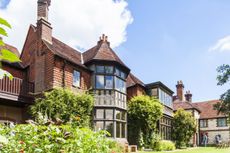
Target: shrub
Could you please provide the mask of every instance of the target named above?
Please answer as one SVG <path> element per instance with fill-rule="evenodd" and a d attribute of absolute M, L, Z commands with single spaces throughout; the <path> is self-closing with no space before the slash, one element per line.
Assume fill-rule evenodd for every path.
<path fill-rule="evenodd" d="M 156 142 L 156 143 L 153 147 L 152 149 L 158 151 L 168 151 L 175 150 L 175 148 L 176 148 L 174 143 L 172 141 L 166 140 L 162 140 L 158 142 Z"/>
<path fill-rule="evenodd" d="M 162 117 L 163 113 L 163 107 L 159 100 L 153 97 L 142 95 L 134 97 L 129 101 L 128 106 L 128 129 L 129 133 L 128 138 L 130 144 L 138 145 L 139 148 L 144 147 L 142 146 L 146 147 L 150 145 L 151 139 L 150 139 L 153 132 L 155 132 L 156 128 L 157 121 Z"/>
<path fill-rule="evenodd" d="M 105 137 L 106 134 L 109 134 L 106 131 L 94 132 L 87 128 L 75 128 L 70 125 L 65 125 L 59 126 L 51 125 L 47 126 L 41 125 L 31 125 L 17 125 L 13 128 L 6 127 L 0 125 L 0 136 L 7 140 L 7 141 L 4 140 L 5 144 L 0 142 L 0 152 L 3 153 L 25 152 L 32 153 L 67 153 L 71 152 L 78 153 L 109 153 L 113 152 L 120 153 L 122 152 L 122 148 L 115 142 Z"/>
<path fill-rule="evenodd" d="M 186 112 L 186 111 L 182 109 L 178 109 L 174 115 L 173 121 L 173 125 L 172 134 L 173 140 L 175 140 L 176 146 L 177 148 L 186 147 L 188 144 L 193 134 L 195 133 L 196 129 L 196 123 L 195 119 L 190 112 Z"/>
<path fill-rule="evenodd" d="M 40 115 L 45 116 L 49 119 L 54 120 L 59 119 L 66 123 L 70 121 L 75 122 L 78 126 L 83 127 L 89 127 L 90 125 L 90 121 L 92 116 L 93 104 L 93 98 L 91 95 L 85 94 L 75 94 L 71 91 L 67 89 L 58 88 L 56 89 L 51 90 L 53 91 L 46 92 L 45 91 L 44 96 L 45 97 L 36 99 L 36 101 L 34 105 L 32 105 L 30 111 L 33 117 L 35 117 L 36 121 L 40 121 L 38 120 L 40 116 Z"/>

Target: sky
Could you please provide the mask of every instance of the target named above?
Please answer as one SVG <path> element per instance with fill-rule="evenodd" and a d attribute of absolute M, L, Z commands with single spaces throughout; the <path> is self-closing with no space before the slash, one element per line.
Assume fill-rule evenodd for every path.
<path fill-rule="evenodd" d="M 118 55 L 137 77 L 145 83 L 160 81 L 176 92 L 175 84 L 179 80 L 183 80 L 185 87 L 185 91 L 190 90 L 193 95 L 194 102 L 216 99 L 229 88 L 229 84 L 222 86 L 217 86 L 217 82 L 216 78 L 217 74 L 216 69 L 219 65 L 226 64 L 230 64 L 230 0 L 224 0 L 149 0 L 67 0 L 51 1 L 51 3 L 49 20 L 53 28 L 53 35 L 73 47 L 83 51 L 95 45 L 102 33 L 107 34 L 112 47 Z M 0 0 L 0 14 L 12 24 L 13 29 L 8 31 L 10 37 L 4 40 L 9 43 L 14 45 L 21 51 L 25 39 L 29 24 L 36 24 L 36 0 Z"/>

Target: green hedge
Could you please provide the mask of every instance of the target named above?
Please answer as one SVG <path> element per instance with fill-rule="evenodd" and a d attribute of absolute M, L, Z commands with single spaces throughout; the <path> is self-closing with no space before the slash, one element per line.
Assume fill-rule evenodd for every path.
<path fill-rule="evenodd" d="M 20 152 L 33 153 L 109 153 L 113 152 L 120 153 L 122 152 L 122 147 L 117 144 L 116 142 L 105 137 L 106 134 L 109 134 L 106 131 L 94 132 L 89 129 L 85 128 L 80 129 L 80 128 L 73 127 L 70 125 L 64 125 L 60 126 L 52 125 L 47 126 L 39 125 L 33 125 L 27 124 L 29 125 L 16 125 L 15 127 L 11 128 L 1 125 L 0 126 L 0 153 L 16 153 Z"/>
<path fill-rule="evenodd" d="M 175 148 L 176 148 L 174 143 L 171 141 L 166 140 L 162 140 L 160 141 L 155 143 L 155 144 L 152 149 L 156 150 L 157 151 L 168 151 L 175 150 Z"/>

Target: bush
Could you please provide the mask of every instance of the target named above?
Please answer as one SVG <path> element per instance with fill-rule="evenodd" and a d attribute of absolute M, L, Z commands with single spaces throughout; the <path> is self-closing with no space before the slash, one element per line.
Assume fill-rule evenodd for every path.
<path fill-rule="evenodd" d="M 67 89 L 58 88 L 56 89 L 51 90 L 53 91 L 46 92 L 45 91 L 44 96 L 45 97 L 36 99 L 36 100 L 35 104 L 31 106 L 30 112 L 37 122 L 39 122 L 40 116 L 41 115 L 53 121 L 59 119 L 63 121 L 63 123 L 72 122 L 76 121 L 77 126 L 82 127 L 89 127 L 91 122 L 89 121 L 92 119 L 93 101 L 94 101 L 92 96 L 87 94 L 75 94 L 71 91 Z"/>
<path fill-rule="evenodd" d="M 138 145 L 139 150 L 143 147 L 147 147 L 150 145 L 151 141 L 151 134 L 155 132 L 157 127 L 156 127 L 158 120 L 162 117 L 163 113 L 163 106 L 159 101 L 159 100 L 153 97 L 152 97 L 144 95 L 134 97 L 129 101 L 128 106 L 128 129 L 129 133 L 128 138 L 129 143 L 134 145 Z"/>
<path fill-rule="evenodd" d="M 162 140 L 158 142 L 156 142 L 156 143 L 153 147 L 152 149 L 158 151 L 171 151 L 176 149 L 174 148 L 176 148 L 174 143 L 172 141 L 166 140 Z"/>
<path fill-rule="evenodd" d="M 22 152 L 33 153 L 67 153 L 71 152 L 78 153 L 109 153 L 113 152 L 120 153 L 122 152 L 122 148 L 114 141 L 108 139 L 104 136 L 109 133 L 105 132 L 107 131 L 94 132 L 87 128 L 76 128 L 69 125 L 63 125 L 59 126 L 53 125 L 46 126 L 42 125 L 33 125 L 27 124 L 29 125 L 16 125 L 15 127 L 11 128 L 4 126 L 0 125 L 0 136 L 4 139 L 4 143 L 0 143 L 0 153 L 14 153 L 19 152 L 24 153 Z"/>
<path fill-rule="evenodd" d="M 175 141 L 176 145 L 177 148 L 186 147 L 188 144 L 193 135 L 196 131 L 196 123 L 195 119 L 190 112 L 188 112 L 182 109 L 178 109 L 174 115 L 173 122 L 172 136 L 174 141 Z"/>

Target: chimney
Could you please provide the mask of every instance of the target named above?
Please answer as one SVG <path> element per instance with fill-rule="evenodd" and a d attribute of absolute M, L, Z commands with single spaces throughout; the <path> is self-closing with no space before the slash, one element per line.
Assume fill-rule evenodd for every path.
<path fill-rule="evenodd" d="M 99 37 L 98 45 L 99 44 L 100 44 L 104 42 L 106 42 L 110 47 L 110 42 L 108 40 L 108 36 L 107 36 L 104 34 L 103 33 L 101 37 Z"/>
<path fill-rule="evenodd" d="M 186 101 L 191 102 L 192 102 L 192 95 L 190 91 L 191 90 L 187 91 L 186 92 L 185 97 Z"/>
<path fill-rule="evenodd" d="M 49 7 L 51 3 L 51 0 L 38 0 L 37 3 L 37 23 L 38 35 L 39 39 L 44 40 L 45 40 L 50 43 L 52 44 L 52 29 L 51 25 L 48 20 L 48 17 Z"/>
<path fill-rule="evenodd" d="M 183 94 L 184 90 L 184 86 L 182 81 L 180 81 L 182 80 L 178 81 L 176 86 L 177 90 L 177 96 L 180 101 L 184 101 L 184 92 Z"/>

